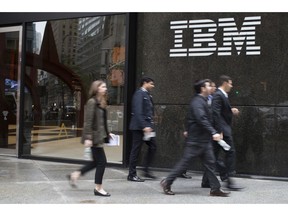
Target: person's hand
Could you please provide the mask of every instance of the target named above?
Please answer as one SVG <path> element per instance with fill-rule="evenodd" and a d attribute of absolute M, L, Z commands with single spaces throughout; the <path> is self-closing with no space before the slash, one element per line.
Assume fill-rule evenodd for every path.
<path fill-rule="evenodd" d="M 84 146 L 87 147 L 92 147 L 93 143 L 92 145 L 92 140 L 85 140 L 84 142 Z"/>
<path fill-rule="evenodd" d="M 217 133 L 213 135 L 212 136 L 213 140 L 216 141 L 220 141 L 221 139 L 221 134 Z"/>
<path fill-rule="evenodd" d="M 231 110 L 234 116 L 235 115 L 239 115 L 240 111 L 236 108 L 231 108 Z"/>
<path fill-rule="evenodd" d="M 188 132 L 186 131 L 184 131 L 183 134 L 184 137 L 187 137 L 188 136 Z"/>
<path fill-rule="evenodd" d="M 154 130 L 150 127 L 146 127 L 142 130 L 145 132 L 152 132 Z"/>
<path fill-rule="evenodd" d="M 112 133 L 109 133 L 109 138 L 114 139 L 116 135 Z"/>

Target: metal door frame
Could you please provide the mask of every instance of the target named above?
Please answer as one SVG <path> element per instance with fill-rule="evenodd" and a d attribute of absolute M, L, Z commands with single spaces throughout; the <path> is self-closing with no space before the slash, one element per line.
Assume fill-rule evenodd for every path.
<path fill-rule="evenodd" d="M 20 104 L 20 98 L 21 84 L 20 80 L 21 80 L 22 73 L 21 69 L 22 59 L 22 35 L 23 27 L 21 26 L 13 26 L 9 27 L 0 27 L 0 33 L 19 32 L 19 39 L 18 58 L 18 63 L 17 67 L 18 73 L 17 81 L 18 83 L 17 98 L 16 102 L 17 106 L 16 127 L 16 148 L 14 153 L 14 149 L 11 149 L 9 152 L 9 149 L 5 150 L 7 151 L 2 154 L 6 155 L 10 155 L 18 157 L 19 155 L 19 128 Z"/>

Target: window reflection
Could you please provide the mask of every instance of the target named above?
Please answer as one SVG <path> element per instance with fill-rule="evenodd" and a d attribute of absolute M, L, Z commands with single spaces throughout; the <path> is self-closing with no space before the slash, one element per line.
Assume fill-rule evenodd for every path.
<path fill-rule="evenodd" d="M 79 151 L 80 144 L 80 139 L 83 122 L 84 107 L 87 97 L 90 84 L 93 80 L 100 79 L 107 81 L 109 96 L 108 121 L 110 130 L 121 135 L 123 134 L 123 96 L 125 61 L 125 15 L 116 15 L 114 16 L 103 16 L 40 22 L 30 23 L 27 27 L 27 65 L 26 70 L 25 85 L 31 87 L 29 91 L 25 94 L 25 113 L 35 113 L 37 116 L 33 118 L 33 129 L 31 133 L 32 154 L 61 157 L 76 158 L 83 159 L 81 150 Z M 71 153 L 71 149 L 65 152 L 60 153 L 59 145 L 70 144 L 69 148 L 74 147 L 79 149 Z M 117 155 L 113 154 L 111 161 L 122 162 L 122 147 L 120 146 Z M 54 146 L 49 152 L 40 148 L 40 143 L 47 145 Z M 106 153 L 109 161 L 109 152 Z M 44 141 L 44 136 L 48 141 Z"/>

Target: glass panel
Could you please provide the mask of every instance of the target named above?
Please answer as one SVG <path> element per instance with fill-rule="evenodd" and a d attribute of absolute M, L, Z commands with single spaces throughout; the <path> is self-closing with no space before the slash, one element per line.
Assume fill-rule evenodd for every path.
<path fill-rule="evenodd" d="M 31 23 L 27 26 L 27 62 L 25 84 L 27 87 L 27 91 L 25 95 L 25 111 L 29 117 L 26 122 L 31 128 L 30 144 L 32 145 L 31 155 L 48 156 L 77 159 L 83 159 L 83 147 L 80 143 L 80 137 L 82 133 L 84 106 L 86 102 L 89 88 L 93 80 L 101 79 L 107 82 L 109 96 L 108 119 L 109 128 L 114 133 L 123 136 L 123 98 L 125 59 L 125 15 L 116 15 L 114 16 L 104 16 Z M 107 148 L 106 151 L 108 161 L 113 162 L 122 163 L 122 142 L 119 147 Z"/>
<path fill-rule="evenodd" d="M 6 32 L 0 32 L 0 153 L 16 154 L 16 145 L 17 141 L 16 136 L 17 104 L 18 80 L 18 64 L 19 42 L 19 31 L 9 32 L 8 27 Z M 6 28 L 1 28 L 0 30 L 4 30 Z"/>

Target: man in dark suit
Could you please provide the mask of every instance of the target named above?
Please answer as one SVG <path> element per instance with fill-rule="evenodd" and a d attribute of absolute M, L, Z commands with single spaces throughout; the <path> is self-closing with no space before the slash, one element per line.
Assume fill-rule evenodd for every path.
<path fill-rule="evenodd" d="M 232 80 L 229 76 L 223 75 L 219 79 L 219 87 L 213 95 L 212 105 L 212 109 L 214 126 L 218 133 L 219 133 L 223 136 L 223 140 L 230 146 L 230 150 L 225 150 L 219 145 L 215 142 L 213 146 L 216 159 L 216 165 L 218 172 L 219 170 L 221 180 L 227 182 L 227 187 L 231 190 L 239 190 L 243 188 L 238 186 L 237 186 L 232 178 L 235 174 L 235 147 L 233 142 L 232 131 L 231 124 L 232 126 L 232 119 L 233 115 L 238 115 L 240 111 L 236 108 L 231 108 L 231 106 L 228 98 L 228 94 L 231 90 L 233 86 L 232 84 Z M 202 187 L 210 187 L 209 182 L 206 176 L 206 172 L 204 172 L 202 183 Z M 224 150 L 225 157 L 225 161 L 221 161 L 219 158 L 220 151 Z"/>
<path fill-rule="evenodd" d="M 132 181 L 139 182 L 143 182 L 144 180 L 137 176 L 136 167 L 139 154 L 141 147 L 144 141 L 148 145 L 148 149 L 145 160 L 144 169 L 144 176 L 153 179 L 157 177 L 153 176 L 149 168 L 153 160 L 156 151 L 156 147 L 154 125 L 153 119 L 154 113 L 154 108 L 153 104 L 152 97 L 149 92 L 154 88 L 154 80 L 148 77 L 146 77 L 141 79 L 141 87 L 134 93 L 132 101 L 132 114 L 129 128 L 132 132 L 132 147 L 129 160 L 129 172 L 127 180 Z"/>
<path fill-rule="evenodd" d="M 211 91 L 210 80 L 201 80 L 195 82 L 194 87 L 196 94 L 193 98 L 190 103 L 187 121 L 186 129 L 188 133 L 187 135 L 186 142 L 183 155 L 181 159 L 172 170 L 166 178 L 162 180 L 160 184 L 162 187 L 165 194 L 170 195 L 174 195 L 174 192 L 171 191 L 171 186 L 177 177 L 185 171 L 188 167 L 191 160 L 197 157 L 201 158 L 204 166 L 207 171 L 207 176 L 211 185 L 210 196 L 228 196 L 230 192 L 226 192 L 221 189 L 221 186 L 214 172 L 215 168 L 215 157 L 213 152 L 212 143 L 212 139 L 216 141 L 220 141 L 221 135 L 213 128 L 212 124 L 211 113 L 208 106 L 207 98 Z"/>

